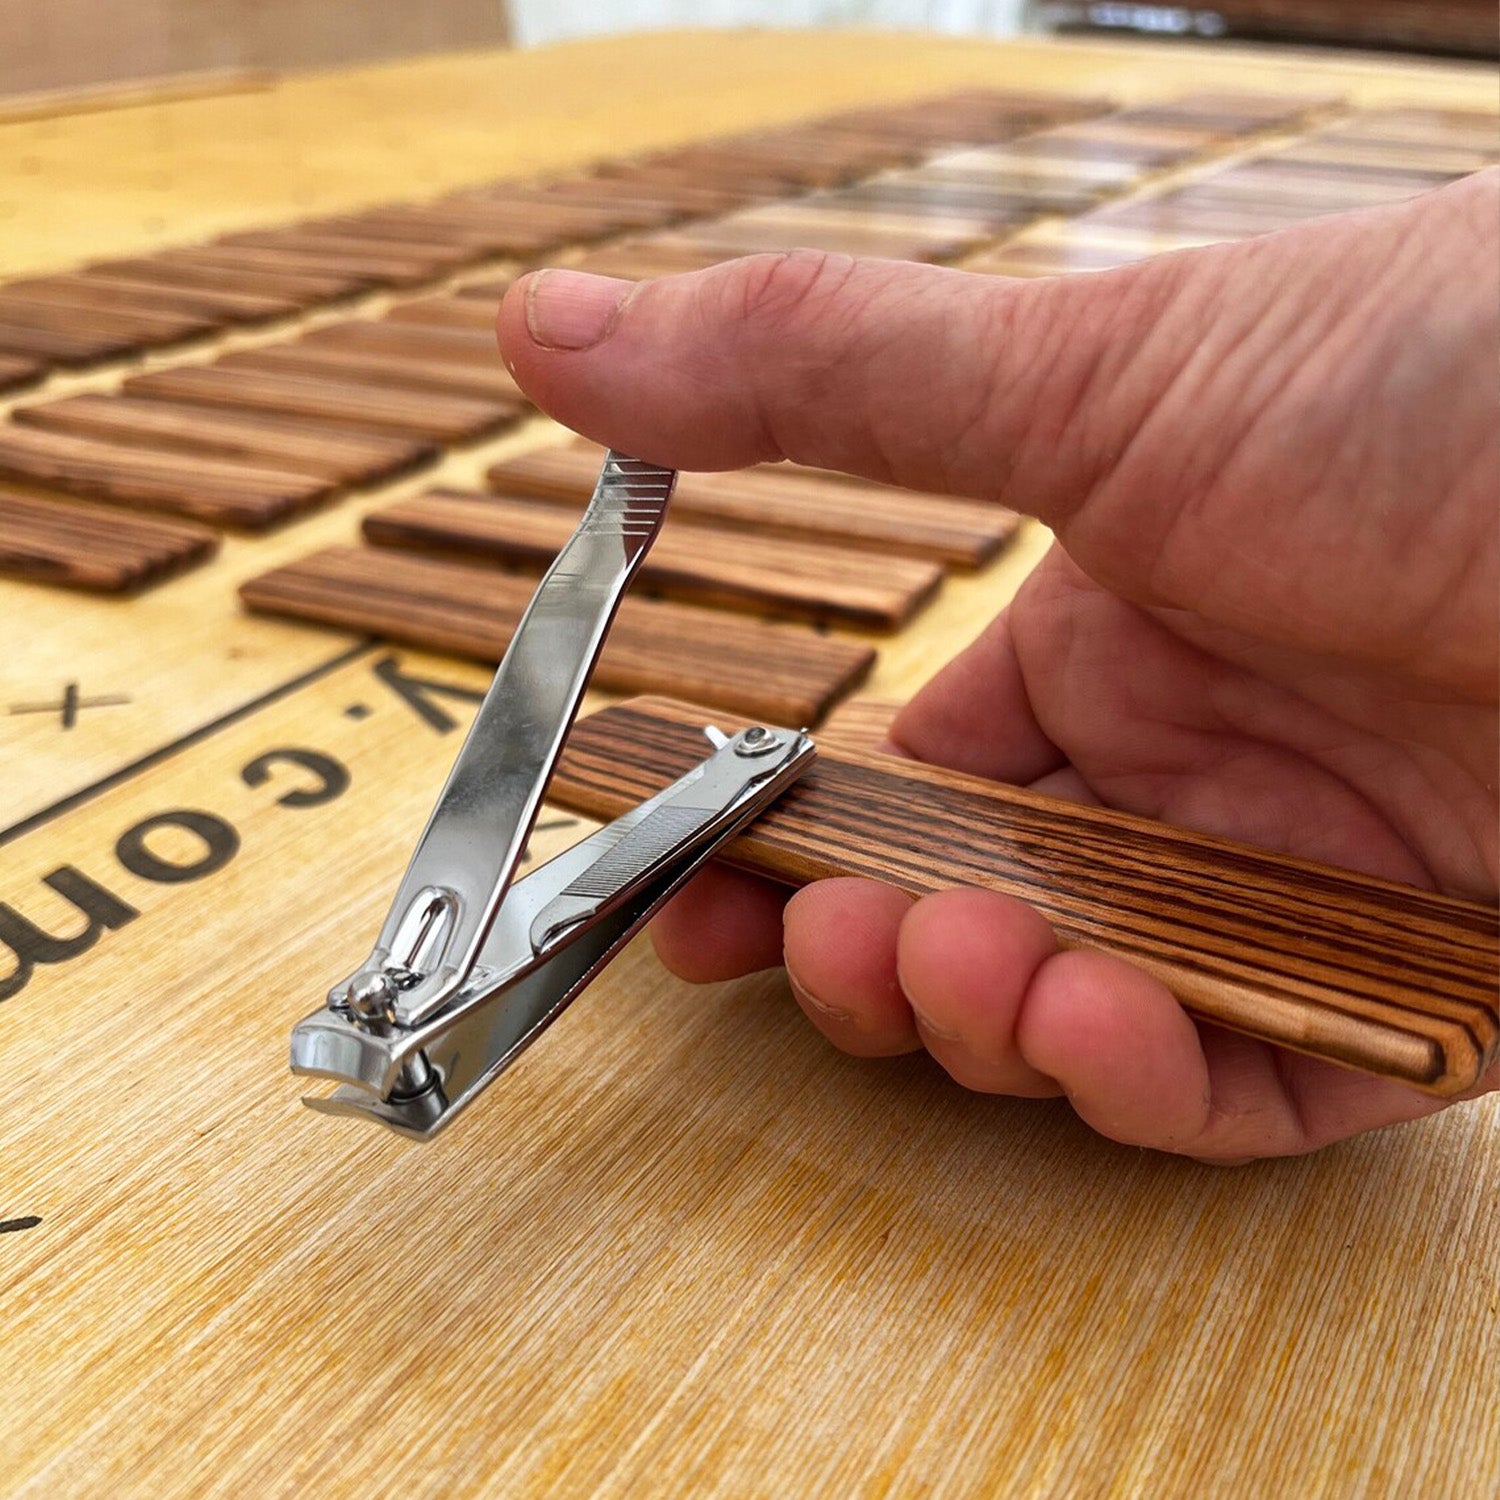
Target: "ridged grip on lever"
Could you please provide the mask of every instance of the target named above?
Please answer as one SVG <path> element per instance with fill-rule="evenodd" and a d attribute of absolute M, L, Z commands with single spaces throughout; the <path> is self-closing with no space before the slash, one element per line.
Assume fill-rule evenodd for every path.
<path fill-rule="evenodd" d="M 1063 945 L 1113 952 L 1159 976 L 1191 1013 L 1268 1041 L 1448 1096 L 1475 1085 L 1500 1045 L 1496 992 L 1500 960 L 1495 909 L 1103 809 L 1086 807 L 894 757 L 824 748 L 814 768 L 723 852 L 730 862 L 793 885 L 835 875 L 870 875 L 917 894 L 955 885 L 980 885 L 1024 898 L 1047 917 Z M 671 779 L 698 755 L 704 710 L 663 699 L 636 699 L 578 723 L 550 793 L 554 802 L 596 817 L 609 817 Z"/>

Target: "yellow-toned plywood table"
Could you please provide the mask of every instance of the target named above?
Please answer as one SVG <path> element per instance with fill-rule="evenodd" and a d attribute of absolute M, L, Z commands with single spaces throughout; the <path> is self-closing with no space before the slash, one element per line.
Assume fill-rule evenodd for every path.
<path fill-rule="evenodd" d="M 0 1492 L 7 1496 L 664 1495 L 1481 1496 L 1500 1486 L 1500 1114 L 1486 1102 L 1300 1159 L 1225 1171 L 1119 1148 L 1091 1136 L 1062 1104 L 965 1095 L 924 1059 L 866 1063 L 836 1055 L 802 1022 L 779 974 L 698 990 L 670 979 L 640 942 L 450 1131 L 428 1147 L 305 1111 L 285 1064 L 288 1030 L 364 954 L 488 674 L 478 666 L 341 632 L 244 615 L 235 586 L 320 545 L 355 541 L 360 515 L 427 482 L 407 479 L 254 539 L 228 538 L 215 561 L 131 600 L 98 600 L 15 581 L 0 586 L 0 932 L 31 958 L 0 983 L 0 1341 L 8 1371 L 0 1418 Z M 1348 57 L 849 35 L 692 34 L 443 59 L 72 117 L 0 121 L 0 275 L 18 275 L 747 127 L 977 84 L 1144 101 L 1205 87 L 1494 109 L 1494 78 L 1484 69 Z M 905 696 L 1003 602 L 1046 543 L 1031 530 L 998 562 L 950 584 L 918 623 L 882 642 L 874 689 Z M 461 484 L 548 435 L 541 421 L 446 460 L 440 477 Z M 577 824 L 549 813 L 537 852 L 577 837 Z M 58 377 L 58 393 L 115 377 Z"/>

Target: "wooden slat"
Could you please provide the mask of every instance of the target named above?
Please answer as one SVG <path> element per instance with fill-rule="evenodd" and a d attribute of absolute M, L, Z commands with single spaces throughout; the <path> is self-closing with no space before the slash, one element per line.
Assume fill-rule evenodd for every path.
<path fill-rule="evenodd" d="M 494 310 L 473 300 L 452 296 L 433 296 L 397 304 L 386 313 L 386 320 L 404 324 L 409 323 L 441 329 L 453 329 L 493 334 Z"/>
<path fill-rule="evenodd" d="M 987 237 L 980 227 L 929 228 L 914 220 L 909 227 L 877 224 L 865 215 L 856 213 L 815 216 L 790 210 L 756 209 L 749 215 L 708 221 L 664 234 L 660 244 L 669 249 L 701 250 L 727 257 L 802 248 L 889 259 L 923 261 L 950 259 L 976 247 Z"/>
<path fill-rule="evenodd" d="M 89 272 L 134 283 L 235 294 L 259 295 L 287 299 L 302 308 L 343 299 L 367 289 L 373 284 L 368 277 L 294 271 L 285 269 L 252 269 L 243 265 L 228 265 L 211 257 L 205 258 L 191 250 L 170 250 L 148 257 L 129 257 L 93 262 L 86 268 Z"/>
<path fill-rule="evenodd" d="M 139 338 L 66 331 L 13 324 L 0 317 L 0 354 L 67 367 L 74 367 L 110 359 L 127 357 L 139 353 L 144 344 Z"/>
<path fill-rule="evenodd" d="M 941 562 L 950 566 L 975 567 L 993 557 L 1013 537 L 1020 522 L 1014 514 L 997 506 L 830 478 L 792 467 L 779 465 L 729 473 L 681 473 L 672 503 L 673 515 L 762 534 L 826 542 Z M 539 449 L 492 466 L 486 476 L 495 489 L 574 502 L 585 500 L 593 490 L 604 450 L 581 443 Z"/>
<path fill-rule="evenodd" d="M 8 286 L 0 288 L 0 321 L 13 328 L 31 328 L 85 337 L 105 337 L 129 341 L 144 349 L 210 334 L 220 326 L 219 319 L 121 308 L 110 309 L 63 304 L 30 296 Z"/>
<path fill-rule="evenodd" d="M 939 564 L 904 557 L 878 556 L 824 544 L 722 529 L 671 516 L 641 565 L 639 588 L 673 598 L 742 610 L 886 631 L 899 628 L 934 594 L 943 576 Z M 541 572 L 571 537 L 582 507 L 436 489 L 368 516 L 363 524 L 367 538 L 382 545 L 493 559 Z"/>
<path fill-rule="evenodd" d="M 47 366 L 43 361 L 5 354 L 0 356 L 0 392 L 8 392 L 23 388 L 41 379 L 47 373 Z"/>
<path fill-rule="evenodd" d="M 418 439 L 357 433 L 346 428 L 230 412 L 215 408 L 102 394 L 83 394 L 15 409 L 14 420 L 50 430 L 174 451 L 243 460 L 346 484 L 373 483 L 404 473 L 437 456 L 439 445 Z"/>
<path fill-rule="evenodd" d="M 322 500 L 334 491 L 329 481 L 271 467 L 138 447 L 11 424 L 0 428 L 0 476 L 52 486 L 68 493 L 240 527 L 259 529 Z"/>
<path fill-rule="evenodd" d="M 411 284 L 427 277 L 409 262 L 392 257 L 367 257 L 357 266 L 349 255 L 332 255 L 300 250 L 228 245 L 216 242 L 186 250 L 162 252 L 162 258 L 177 264 L 218 269 L 228 273 L 288 273 L 330 280 L 348 292 Z"/>
<path fill-rule="evenodd" d="M 656 689 L 682 693 L 689 682 L 696 701 L 778 722 L 813 723 L 866 676 L 876 655 L 867 645 L 820 635 L 805 627 L 772 624 L 682 604 L 627 597 L 619 610 L 593 681 L 600 688 L 626 693 Z M 246 582 L 240 592 L 250 609 L 382 634 L 418 645 L 498 661 L 534 591 L 534 582 L 484 568 L 370 548 L 331 548 Z"/>
<path fill-rule="evenodd" d="M 227 246 L 285 254 L 309 255 L 396 281 L 421 281 L 457 268 L 473 259 L 470 253 L 452 243 L 432 240 L 374 241 L 370 238 L 308 231 L 295 226 L 283 229 L 241 232 L 224 236 L 213 242 L 213 248 Z"/>
<path fill-rule="evenodd" d="M 185 318 L 207 320 L 219 325 L 260 323 L 293 315 L 298 306 L 289 300 L 229 292 L 183 289 L 114 278 L 91 271 L 7 283 L 0 292 L 18 292 L 33 300 L 68 307 L 170 314 Z"/>
<path fill-rule="evenodd" d="M 830 747 L 801 781 L 725 853 L 730 862 L 796 885 L 836 875 L 873 876 L 916 894 L 958 885 L 979 885 L 1026 899 L 1046 916 L 1064 945 L 1119 954 L 1164 980 L 1191 1013 L 1259 1038 L 1447 1096 L 1472 1088 L 1500 1045 L 1496 990 L 1500 961 L 1496 909 L 1174 828 L 1104 808 L 1086 807 L 960 773 L 840 746 Z M 702 711 L 689 705 L 650 701 L 610 708 L 575 726 L 550 798 L 593 817 L 612 818 L 701 760 Z"/>
<path fill-rule="evenodd" d="M 212 555 L 219 544 L 214 531 L 189 523 L 157 520 L 99 506 L 41 498 L 0 486 L 0 574 L 101 593 L 126 593 L 152 584 Z"/>
<path fill-rule="evenodd" d="M 232 367 L 230 355 L 211 367 L 180 367 L 132 377 L 122 385 L 127 394 L 321 420 L 364 430 L 449 442 L 473 440 L 493 433 L 516 420 L 524 409 L 518 404 L 410 391 L 390 391 L 368 385 L 277 375 Z"/>
<path fill-rule="evenodd" d="M 231 367 L 339 380 L 390 388 L 429 391 L 519 403 L 525 399 L 492 343 L 490 364 L 438 362 L 308 344 L 301 341 L 236 353 Z"/>
<path fill-rule="evenodd" d="M 365 351 L 378 356 L 446 364 L 463 363 L 489 368 L 495 365 L 498 355 L 492 317 L 490 325 L 483 328 L 458 328 L 432 327 L 410 322 L 382 320 L 351 320 L 332 323 L 309 331 L 298 341 L 301 347 Z"/>

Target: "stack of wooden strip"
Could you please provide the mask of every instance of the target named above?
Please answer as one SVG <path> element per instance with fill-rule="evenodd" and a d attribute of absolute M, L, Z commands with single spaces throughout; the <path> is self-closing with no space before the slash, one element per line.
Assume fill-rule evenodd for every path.
<path fill-rule="evenodd" d="M 647 558 L 631 601 L 631 655 L 642 673 L 629 681 L 694 682 L 701 701 L 728 708 L 756 700 L 763 715 L 780 708 L 783 722 L 814 722 L 869 667 L 868 647 L 795 628 L 790 620 L 884 632 L 898 629 L 933 595 L 947 567 L 972 568 L 993 557 L 1016 530 L 1017 518 L 995 507 L 878 487 L 788 465 L 767 465 L 739 474 L 681 475 L 668 522 Z M 574 442 L 495 465 L 488 474 L 496 494 L 435 489 L 374 513 L 363 524 L 372 547 L 325 551 L 254 580 L 241 591 L 249 607 L 392 635 L 426 647 L 497 657 L 533 584 L 475 563 L 536 575 L 569 538 L 597 478 L 603 454 L 595 445 Z M 682 632 L 701 630 L 721 657 L 716 671 Z M 787 674 L 794 661 L 802 678 L 796 703 Z M 623 689 L 626 679 L 612 674 L 600 681 Z"/>
<path fill-rule="evenodd" d="M 681 474 L 672 503 L 673 515 L 724 530 L 766 535 L 920 559 L 959 569 L 974 568 L 993 559 L 1014 535 L 1019 521 L 1014 514 L 992 505 L 874 485 L 788 464 L 773 464 L 737 472 Z M 492 466 L 487 476 L 494 491 L 577 507 L 589 497 L 599 470 L 603 449 L 581 440 L 566 445 L 540 449 Z"/>
<path fill-rule="evenodd" d="M 967 263 L 971 269 L 1021 276 L 1106 269 L 1170 250 L 1249 237 L 1339 211 L 1401 201 L 1500 161 L 1500 120 L 1493 114 L 1389 108 L 1365 111 L 1324 125 L 1290 144 L 1275 143 L 1256 156 L 1208 170 L 1153 196 L 1104 206 L 1060 226 L 1050 227 Z"/>
<path fill-rule="evenodd" d="M 0 286 L 0 391 L 20 387 L 54 367 L 73 368 L 128 358 L 242 325 L 284 318 L 361 293 L 413 287 L 498 257 L 533 257 L 627 233 L 654 229 L 837 181 L 916 155 L 936 142 L 1001 140 L 1041 123 L 1084 116 L 1105 106 L 1090 100 L 978 92 L 876 108 L 666 152 L 634 162 L 601 163 L 593 172 L 543 182 L 500 182 L 454 192 L 422 204 L 391 204 L 326 216 L 279 228 L 228 233 L 209 243 L 94 264 L 77 271 Z"/>
<path fill-rule="evenodd" d="M 818 634 L 805 628 L 752 619 L 718 610 L 633 596 L 622 603 L 594 680 L 599 688 L 636 693 L 653 684 L 658 690 L 692 691 L 692 699 L 776 723 L 812 724 L 863 680 L 874 661 L 874 650 L 861 643 Z M 493 662 L 502 655 L 535 587 L 532 578 L 508 576 L 493 569 L 370 548 L 331 548 L 247 582 L 240 592 L 252 610 L 360 629 Z"/>
<path fill-rule="evenodd" d="M 800 247 L 926 261 L 951 260 L 1019 231 L 1043 217 L 1085 211 L 1103 198 L 1118 196 L 1160 172 L 1269 130 L 1288 128 L 1327 104 L 1327 100 L 1223 96 L 1195 98 L 1056 123 L 1009 140 L 943 153 L 917 165 L 888 170 L 855 184 L 743 209 L 676 230 L 631 237 L 584 258 L 582 268 L 635 279 L 699 268 L 745 253 Z"/>
<path fill-rule="evenodd" d="M 169 576 L 213 554 L 218 544 L 215 533 L 203 526 L 132 515 L 122 516 L 95 506 L 59 503 L 0 486 L 0 571 L 53 584 L 106 593 L 129 593 Z"/>
<path fill-rule="evenodd" d="M 0 288 L 0 329 L 8 311 L 31 346 L 77 362 L 137 354 L 164 341 L 290 317 L 320 303 L 381 288 L 412 289 L 491 256 L 519 254 L 683 222 L 920 156 L 934 146 L 1012 138 L 1035 125 L 1082 119 L 1102 107 L 1095 101 L 974 92 L 790 126 L 648 157 L 637 172 L 612 164 L 544 184 L 495 183 L 420 205 L 395 205 L 223 237 L 211 244 L 107 263 Z M 530 410 L 494 354 L 493 308 L 506 283 L 492 275 L 470 287 L 398 303 L 379 319 L 353 317 L 277 343 L 226 353 L 211 364 L 178 365 L 131 377 L 114 395 L 94 394 L 22 407 L 0 431 L 0 476 L 50 490 L 247 530 L 275 525 L 356 485 L 377 483 L 436 456 L 444 445 L 488 437 Z M 931 564 L 906 562 L 878 581 L 867 557 L 842 568 L 818 555 L 817 528 L 803 528 L 802 584 L 786 586 L 787 562 L 753 576 L 746 550 L 717 578 L 667 576 L 667 558 L 657 560 L 658 579 L 666 591 L 889 629 L 917 606 L 938 581 Z M 34 379 L 41 362 L 16 359 L 0 379 Z M 812 580 L 841 572 L 843 584 L 820 602 Z M 58 531 L 72 535 L 73 513 L 62 510 Z M 533 525 L 532 548 L 546 544 Z"/>

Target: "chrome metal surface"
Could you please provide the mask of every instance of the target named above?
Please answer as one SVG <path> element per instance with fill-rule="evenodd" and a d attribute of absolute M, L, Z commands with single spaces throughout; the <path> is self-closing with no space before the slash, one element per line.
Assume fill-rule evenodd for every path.
<path fill-rule="evenodd" d="M 664 520 L 676 473 L 610 452 L 580 524 L 543 579 L 524 614 L 416 848 L 367 963 L 329 991 L 328 1006 L 363 1017 L 388 1016 L 409 1029 L 441 1009 L 463 985 L 480 952 L 517 866 L 550 776 L 622 595 Z"/>
<path fill-rule="evenodd" d="M 727 841 L 796 779 L 815 758 L 814 742 L 804 733 L 756 728 L 735 736 L 671 786 L 512 886 L 467 981 L 439 1009 L 415 1024 L 366 1025 L 342 1011 L 322 1008 L 297 1025 L 292 1038 L 293 1071 L 337 1079 L 343 1084 L 331 1097 L 305 1100 L 316 1111 L 367 1117 L 413 1138 L 430 1140 L 547 1027 L 663 903 Z"/>

